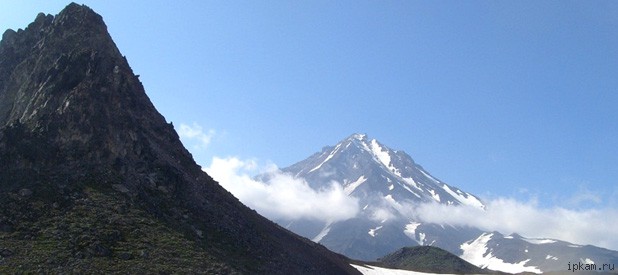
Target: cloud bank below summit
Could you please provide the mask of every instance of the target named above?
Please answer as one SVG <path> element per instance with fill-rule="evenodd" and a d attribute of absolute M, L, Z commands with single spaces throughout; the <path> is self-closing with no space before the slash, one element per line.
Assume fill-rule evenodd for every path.
<path fill-rule="evenodd" d="M 401 215 L 411 220 L 447 225 L 476 227 L 488 231 L 496 231 L 506 234 L 516 233 L 531 238 L 551 238 L 584 245 L 589 244 L 618 251 L 618 240 L 615 236 L 615 228 L 618 228 L 618 210 L 609 208 L 571 209 L 560 207 L 542 208 L 535 199 L 527 201 L 501 197 L 485 201 L 486 210 L 467 206 L 452 206 L 434 203 L 414 204 L 402 204 L 392 201 L 385 201 L 384 208 L 374 209 L 376 219 L 391 218 Z M 242 202 L 270 219 L 312 219 L 326 222 L 344 220 L 354 217 L 361 210 L 357 200 L 347 196 L 339 184 L 333 183 L 328 189 L 316 190 L 311 189 L 306 181 L 281 172 L 273 165 L 259 166 L 255 160 L 243 160 L 232 157 L 225 158 L 213 157 L 211 165 L 203 169 Z M 272 177 L 268 184 L 252 179 L 251 173 L 271 173 Z"/>
<path fill-rule="evenodd" d="M 255 160 L 242 160 L 233 157 L 223 158 L 214 157 L 210 166 L 202 169 L 246 205 L 272 220 L 281 219 L 308 219 L 329 222 L 344 220 L 354 217 L 358 213 L 359 209 L 357 200 L 346 195 L 340 184 L 334 183 L 327 189 L 319 190 L 314 190 L 303 180 L 281 172 L 273 164 L 260 168 Z M 249 176 L 253 172 L 263 173 L 268 172 L 271 177 L 268 183 L 258 181 Z"/>
<path fill-rule="evenodd" d="M 516 233 L 529 238 L 550 238 L 585 245 L 589 244 L 614 250 L 618 250 L 618 240 L 615 234 L 615 230 L 618 226 L 618 210 L 607 208 L 588 209 L 576 210 L 561 207 L 541 208 L 536 200 L 532 200 L 524 202 L 511 198 L 502 197 L 485 201 L 485 210 L 469 206 L 457 206 L 434 203 L 426 203 L 418 205 L 397 205 L 393 207 L 398 211 L 413 220 L 444 225 L 475 227 L 485 231 L 497 231 L 505 235 Z"/>

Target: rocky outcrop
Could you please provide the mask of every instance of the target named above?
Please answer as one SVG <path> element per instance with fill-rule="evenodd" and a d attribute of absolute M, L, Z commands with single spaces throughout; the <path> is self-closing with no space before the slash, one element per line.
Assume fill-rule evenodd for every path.
<path fill-rule="evenodd" d="M 96 269 L 102 272 L 111 272 L 234 273 L 336 274 L 357 272 L 348 264 L 347 259 L 281 228 L 246 207 L 200 169 L 190 154 L 182 145 L 172 125 L 154 108 L 139 80 L 112 40 L 101 17 L 88 7 L 72 3 L 56 16 L 40 14 L 25 30 L 6 30 L 0 43 L 0 179 L 0 249 L 0 273 L 28 270 L 41 270 L 64 273 Z"/>

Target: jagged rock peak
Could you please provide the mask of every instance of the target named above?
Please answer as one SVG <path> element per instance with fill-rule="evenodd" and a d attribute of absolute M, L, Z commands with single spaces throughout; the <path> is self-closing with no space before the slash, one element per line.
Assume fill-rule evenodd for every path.
<path fill-rule="evenodd" d="M 112 40 L 101 17 L 88 7 L 71 3 L 56 16 L 40 14 L 25 30 L 8 31 L 3 35 L 4 39 L 0 43 L 0 103 L 0 128 L 17 122 L 25 124 L 53 114 L 62 114 L 77 101 L 71 100 L 83 93 L 116 93 L 122 91 L 138 91 L 143 94 L 143 88 Z M 99 100 L 108 104 L 107 100 Z"/>
<path fill-rule="evenodd" d="M 62 27 L 66 29 L 73 28 L 78 28 L 83 30 L 87 29 L 91 31 L 103 28 L 106 30 L 106 26 L 101 16 L 85 5 L 80 5 L 73 2 L 68 5 L 56 16 L 50 15 L 52 14 L 39 13 L 33 22 L 29 24 L 25 30 L 19 29 L 15 31 L 11 29 L 7 29 L 4 33 L 2 39 L 2 44 L 10 44 L 15 42 L 16 35 L 26 33 L 31 36 L 36 36 L 41 33 L 47 28 L 53 25 L 56 27 Z"/>
<path fill-rule="evenodd" d="M 0 46 L 0 200 L 0 238 L 8 240 L 2 243 L 1 251 L 9 251 L 11 258 L 1 257 L 0 273 L 37 272 L 48 270 L 53 273 L 82 272 L 86 270 L 99 270 L 103 273 L 161 273 L 252 274 L 357 274 L 346 259 L 284 230 L 247 208 L 199 168 L 182 144 L 173 128 L 155 108 L 146 95 L 143 87 L 112 40 L 100 16 L 85 6 L 71 4 L 55 17 L 42 14 L 24 30 L 6 32 Z M 46 246 L 50 241 L 59 245 Z"/>
<path fill-rule="evenodd" d="M 9 39 L 0 42 L 0 129 L 10 129 L 4 135 L 0 133 L 0 147 L 11 148 L 11 136 L 20 139 L 35 139 L 46 144 L 42 148 L 54 148 L 58 151 L 30 155 L 28 163 L 51 161 L 62 163 L 98 163 L 137 162 L 147 154 L 152 155 L 156 152 L 147 152 L 146 148 L 168 148 L 176 159 L 190 160 L 191 156 L 181 145 L 174 130 L 157 111 L 145 93 L 143 86 L 111 38 L 101 16 L 86 6 L 72 3 L 55 16 L 41 14 L 24 30 L 19 30 L 15 33 L 5 32 L 4 37 Z M 160 144 L 152 147 L 153 141 Z"/>

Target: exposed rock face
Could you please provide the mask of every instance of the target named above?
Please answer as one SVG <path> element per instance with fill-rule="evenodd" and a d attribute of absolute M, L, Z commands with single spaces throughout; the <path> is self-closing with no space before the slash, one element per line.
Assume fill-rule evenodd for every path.
<path fill-rule="evenodd" d="M 86 6 L 71 4 L 56 16 L 40 14 L 25 30 L 6 30 L 0 43 L 0 178 L 0 246 L 3 252 L 0 256 L 0 272 L 20 269 L 60 272 L 78 272 L 94 269 L 111 272 L 138 272 L 279 273 L 291 274 L 308 273 L 340 274 L 356 272 L 343 257 L 333 253 L 318 245 L 292 234 L 248 209 L 201 170 L 181 143 L 175 130 L 153 106 L 140 83 L 110 37 L 101 17 Z"/>

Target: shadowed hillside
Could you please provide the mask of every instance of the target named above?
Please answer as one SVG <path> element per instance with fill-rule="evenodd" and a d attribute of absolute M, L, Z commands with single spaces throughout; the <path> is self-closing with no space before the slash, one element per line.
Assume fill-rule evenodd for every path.
<path fill-rule="evenodd" d="M 113 42 L 101 17 L 85 5 L 70 4 L 56 16 L 41 14 L 24 30 L 6 30 L 0 44 L 0 182 L 0 273 L 31 272 L 70 273 L 96 272 L 149 273 L 222 273 L 335 274 L 358 273 L 348 263 L 346 258 L 285 230 L 247 208 L 200 169 L 190 154 L 182 145 L 175 130 L 154 107 L 145 93 L 143 86 Z"/>

